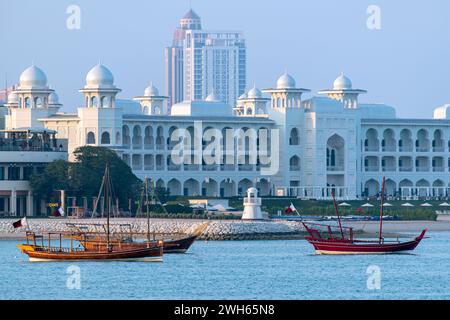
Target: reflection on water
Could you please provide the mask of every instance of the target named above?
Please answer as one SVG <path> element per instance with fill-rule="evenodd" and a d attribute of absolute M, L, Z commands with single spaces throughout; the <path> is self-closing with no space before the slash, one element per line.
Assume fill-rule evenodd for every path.
<path fill-rule="evenodd" d="M 0 299 L 7 299 L 450 299 L 450 233 L 431 233 L 429 239 L 425 239 L 413 254 L 364 256 L 314 256 L 312 247 L 304 241 L 292 241 L 196 242 L 187 255 L 164 255 L 164 263 L 127 262 L 29 263 L 16 247 L 17 241 L 0 241 Z M 369 266 L 379 266 L 381 273 L 381 290 L 371 290 L 367 288 Z M 79 271 L 80 289 L 68 289 L 74 269 Z"/>

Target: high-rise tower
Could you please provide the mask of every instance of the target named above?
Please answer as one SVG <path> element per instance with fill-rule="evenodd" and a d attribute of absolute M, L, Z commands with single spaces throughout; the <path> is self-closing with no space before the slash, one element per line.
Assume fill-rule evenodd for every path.
<path fill-rule="evenodd" d="M 246 49 L 245 40 L 242 33 L 237 31 L 227 31 L 213 32 L 202 30 L 201 18 L 191 9 L 180 21 L 180 26 L 175 30 L 172 46 L 166 49 L 166 80 L 167 96 L 169 96 L 169 106 L 184 100 L 204 100 L 210 92 L 214 91 L 220 101 L 234 105 L 238 97 L 244 93 L 246 85 Z"/>

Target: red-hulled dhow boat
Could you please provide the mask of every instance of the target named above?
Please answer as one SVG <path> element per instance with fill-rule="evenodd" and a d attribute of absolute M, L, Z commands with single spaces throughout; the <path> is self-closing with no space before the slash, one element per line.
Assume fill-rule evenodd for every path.
<path fill-rule="evenodd" d="M 309 243 L 313 245 L 317 254 L 337 255 L 366 254 L 385 254 L 400 253 L 414 250 L 424 238 L 427 230 L 423 230 L 419 236 L 409 241 L 402 242 L 398 240 L 387 240 L 382 237 L 383 219 L 384 195 L 385 179 L 383 176 L 380 215 L 379 238 L 376 240 L 360 240 L 354 239 L 353 228 L 347 228 L 342 226 L 339 212 L 334 195 L 332 194 L 334 205 L 338 220 L 339 235 L 332 232 L 332 226 L 319 224 L 315 224 L 302 221 L 305 228 L 309 235 L 306 239 Z"/>

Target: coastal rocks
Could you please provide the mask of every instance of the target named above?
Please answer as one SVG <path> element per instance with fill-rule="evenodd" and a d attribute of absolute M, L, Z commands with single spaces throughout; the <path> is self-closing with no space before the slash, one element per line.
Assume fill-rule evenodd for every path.
<path fill-rule="evenodd" d="M 165 233 L 188 234 L 195 234 L 200 233 L 199 239 L 208 240 L 262 240 L 285 239 L 296 239 L 304 237 L 305 231 L 301 223 L 289 221 L 252 221 L 230 220 L 194 220 L 172 219 L 151 219 L 150 232 L 158 234 Z M 88 231 L 104 231 L 102 226 L 106 223 L 105 219 L 82 219 L 78 220 L 68 219 L 29 219 L 28 223 L 31 230 L 37 233 L 46 232 L 62 232 L 70 230 L 69 223 L 81 225 L 85 224 Z M 126 232 L 143 233 L 147 232 L 147 219 L 121 218 L 117 219 L 111 219 L 112 232 Z M 5 236 L 22 236 L 26 230 L 23 228 L 14 229 L 12 225 L 14 219 L 8 219 L 4 220 L 0 220 L 0 234 Z"/>

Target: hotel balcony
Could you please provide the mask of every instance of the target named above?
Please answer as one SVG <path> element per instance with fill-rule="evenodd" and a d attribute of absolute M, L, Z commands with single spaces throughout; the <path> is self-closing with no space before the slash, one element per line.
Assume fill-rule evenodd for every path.
<path fill-rule="evenodd" d="M 184 171 L 199 171 L 200 169 L 200 165 L 194 164 L 185 164 L 184 167 Z"/>
<path fill-rule="evenodd" d="M 385 166 L 387 167 L 382 167 L 382 171 L 385 172 L 396 172 L 397 170 L 395 166 Z"/>
<path fill-rule="evenodd" d="M 235 171 L 236 168 L 235 165 L 231 164 L 221 164 L 220 166 L 220 170 L 223 171 Z"/>
<path fill-rule="evenodd" d="M 380 167 L 376 166 L 366 166 L 365 169 L 366 172 L 378 172 L 380 171 Z"/>
<path fill-rule="evenodd" d="M 433 172 L 444 172 L 445 170 L 445 168 L 443 167 L 433 167 Z"/>
<path fill-rule="evenodd" d="M 396 146 L 394 145 L 392 146 L 386 146 L 382 148 L 382 151 L 385 152 L 396 152 L 397 150 Z"/>
<path fill-rule="evenodd" d="M 218 170 L 218 166 L 216 165 L 202 165 L 202 170 L 205 171 L 216 171 Z"/>
<path fill-rule="evenodd" d="M 407 146 L 399 147 L 399 151 L 402 152 L 413 152 L 413 149 L 414 151 L 412 144 L 411 146 Z"/>
<path fill-rule="evenodd" d="M 8 163 L 26 162 L 31 163 L 45 163 L 57 160 L 67 160 L 68 143 L 67 139 L 57 139 L 53 136 L 57 133 L 50 130 L 38 129 L 20 129 L 16 130 L 5 130 L 0 133 L 0 155 L 1 162 Z M 1 135 L 3 132 L 3 138 Z"/>
<path fill-rule="evenodd" d="M 416 167 L 416 172 L 428 172 L 430 171 L 430 167 Z"/>
<path fill-rule="evenodd" d="M 445 152 L 445 148 L 443 146 L 441 147 L 433 147 L 433 152 Z"/>
<path fill-rule="evenodd" d="M 328 172 L 341 172 L 345 171 L 345 170 L 344 166 L 328 166 L 327 169 Z"/>
<path fill-rule="evenodd" d="M 405 166 L 406 167 L 400 167 L 399 170 L 401 172 L 413 172 L 413 167 L 409 167 Z"/>
<path fill-rule="evenodd" d="M 183 168 L 179 165 L 170 164 L 169 166 L 168 164 L 168 170 L 171 171 L 181 171 L 181 168 Z"/>
<path fill-rule="evenodd" d="M 238 170 L 241 171 L 253 171 L 254 167 L 253 165 L 243 164 L 239 165 L 238 166 Z"/>

